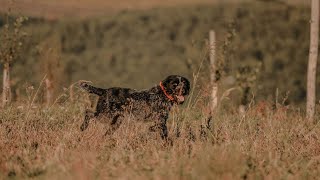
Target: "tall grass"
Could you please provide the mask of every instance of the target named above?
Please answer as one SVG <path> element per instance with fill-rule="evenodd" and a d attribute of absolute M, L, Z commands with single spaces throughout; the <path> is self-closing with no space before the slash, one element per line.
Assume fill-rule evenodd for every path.
<path fill-rule="evenodd" d="M 189 107 L 176 108 L 172 111 L 168 124 L 170 141 L 164 142 L 156 133 L 148 132 L 148 123 L 139 123 L 135 121 L 126 120 L 115 133 L 109 136 L 104 136 L 105 132 L 104 125 L 93 121 L 85 132 L 79 131 L 79 126 L 82 122 L 85 103 L 84 96 L 79 96 L 77 103 L 65 102 L 59 105 L 57 104 L 48 109 L 39 107 L 28 109 L 26 105 L 19 103 L 1 110 L 0 117 L 0 178 L 17 177 L 15 178 L 66 179 L 108 179 L 112 178 L 127 179 L 210 179 L 214 178 L 233 179 L 306 179 L 317 178 L 320 173 L 319 163 L 320 147 L 319 135 L 320 129 L 318 124 L 308 124 L 303 115 L 298 109 L 280 107 L 276 111 L 267 103 L 260 103 L 252 107 L 247 111 L 245 116 L 241 116 L 231 110 L 223 110 L 215 116 L 208 126 L 204 126 L 206 113 L 201 101 L 207 98 L 200 96 L 198 102 Z"/>

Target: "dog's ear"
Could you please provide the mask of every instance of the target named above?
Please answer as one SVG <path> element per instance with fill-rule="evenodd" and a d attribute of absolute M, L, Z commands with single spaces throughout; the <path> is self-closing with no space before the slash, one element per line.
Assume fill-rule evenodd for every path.
<path fill-rule="evenodd" d="M 184 84 L 184 94 L 182 95 L 188 95 L 190 92 L 190 83 L 188 79 L 183 77 L 182 76 L 182 80 Z"/>
<path fill-rule="evenodd" d="M 178 77 L 177 79 L 177 75 L 172 75 L 168 76 L 166 79 L 165 78 L 162 82 L 163 85 L 168 94 L 172 94 L 174 91 L 174 87 L 172 86 L 176 83 L 177 85 L 179 82 Z M 176 81 L 178 82 L 175 82 Z"/>

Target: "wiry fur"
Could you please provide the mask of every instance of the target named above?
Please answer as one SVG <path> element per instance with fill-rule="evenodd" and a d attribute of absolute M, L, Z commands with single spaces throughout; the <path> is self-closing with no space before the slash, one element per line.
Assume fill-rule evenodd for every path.
<path fill-rule="evenodd" d="M 188 95 L 190 90 L 190 82 L 184 77 L 176 75 L 171 75 L 162 81 L 163 89 L 158 85 L 151 88 L 151 89 L 139 91 L 133 89 L 113 87 L 114 88 L 104 89 L 95 87 L 83 82 L 78 85 L 90 93 L 98 95 L 99 97 L 95 112 L 86 111 L 85 118 L 80 128 L 83 132 L 88 126 L 90 120 L 94 118 L 100 121 L 108 123 L 111 125 L 111 132 L 119 127 L 122 121 L 127 115 L 131 115 L 136 120 L 145 120 L 154 121 L 155 124 L 149 129 L 153 131 L 160 130 L 160 134 L 162 138 L 166 138 L 168 134 L 167 129 L 166 122 L 168 118 L 170 110 L 174 103 L 178 104 L 182 104 L 184 100 L 184 97 Z M 171 96 L 174 100 L 170 100 L 167 95 Z M 168 94 L 166 95 L 164 91 Z"/>

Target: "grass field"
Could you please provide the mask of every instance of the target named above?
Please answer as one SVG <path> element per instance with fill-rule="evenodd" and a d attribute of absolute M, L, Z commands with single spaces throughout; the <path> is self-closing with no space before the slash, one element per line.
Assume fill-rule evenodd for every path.
<path fill-rule="evenodd" d="M 128 120 L 112 135 L 104 136 L 105 130 L 103 124 L 92 122 L 85 132 L 78 131 L 82 121 L 84 109 L 86 105 L 84 96 L 80 96 L 76 103 L 66 102 L 47 109 L 35 106 L 29 103 L 14 105 L 0 111 L 0 179 L 8 178 L 23 179 L 27 178 L 46 179 L 184 179 L 317 179 L 320 174 L 320 143 L 319 139 L 320 129 L 318 123 L 308 123 L 298 108 L 279 106 L 278 110 L 274 110 L 266 103 L 259 103 L 254 105 L 246 112 L 245 116 L 241 116 L 231 109 L 219 111 L 208 124 L 206 120 L 206 108 L 204 101 L 205 97 L 198 97 L 195 101 L 187 103 L 181 108 L 175 108 L 168 120 L 170 141 L 166 142 L 155 134 L 148 132 L 148 123 L 139 123 Z"/>

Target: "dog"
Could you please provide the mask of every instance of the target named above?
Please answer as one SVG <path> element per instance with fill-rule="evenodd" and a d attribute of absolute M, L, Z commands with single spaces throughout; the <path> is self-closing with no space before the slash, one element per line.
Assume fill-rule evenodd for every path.
<path fill-rule="evenodd" d="M 84 131 L 88 126 L 91 119 L 95 119 L 101 122 L 104 122 L 109 124 L 111 128 L 109 133 L 115 131 L 120 125 L 124 118 L 129 116 L 136 120 L 148 121 L 152 121 L 155 123 L 148 129 L 151 131 L 159 131 L 162 139 L 166 139 L 168 137 L 168 133 L 166 124 L 170 110 L 174 104 L 183 104 L 190 91 L 190 83 L 187 78 L 177 75 L 170 75 L 157 85 L 149 89 L 138 91 L 133 89 L 116 87 L 105 89 L 92 86 L 85 82 L 80 82 L 79 86 L 88 92 L 99 96 L 95 112 L 88 110 L 86 111 L 84 120 L 79 130 Z"/>

